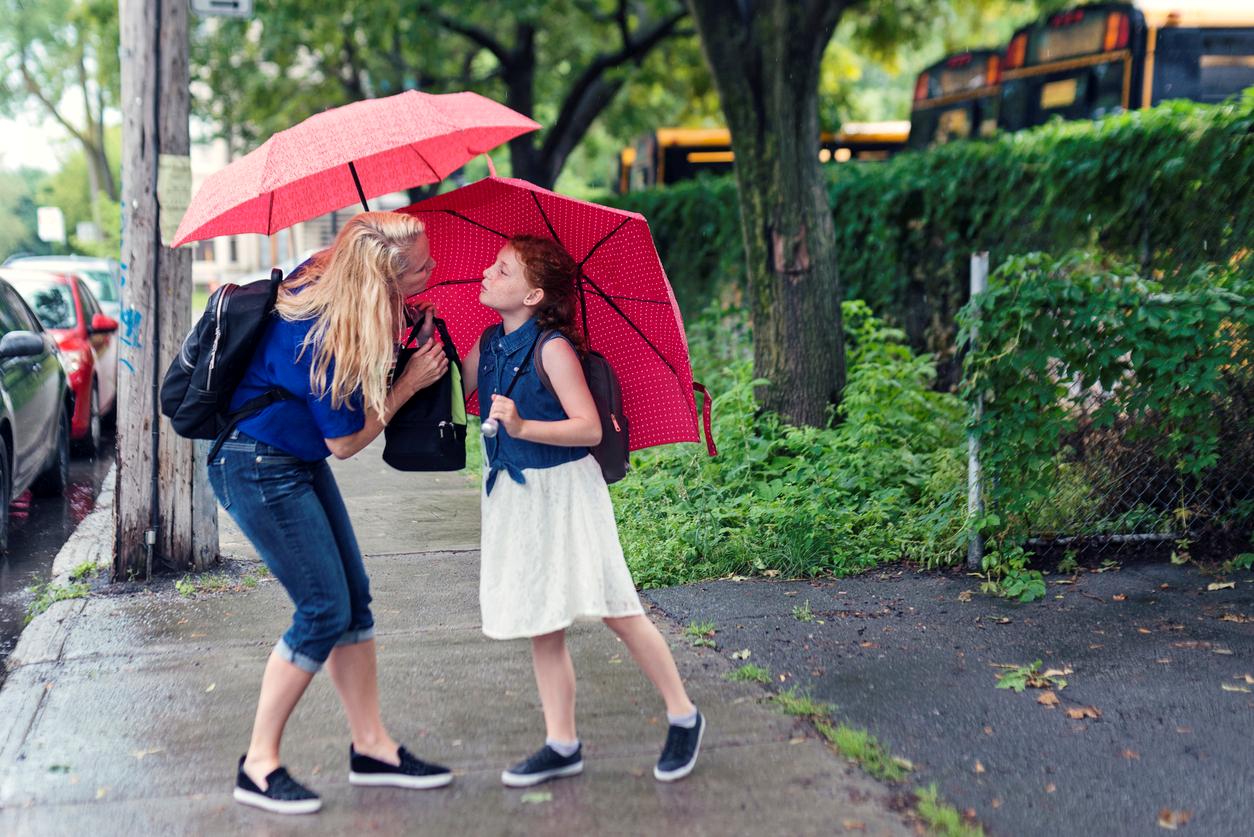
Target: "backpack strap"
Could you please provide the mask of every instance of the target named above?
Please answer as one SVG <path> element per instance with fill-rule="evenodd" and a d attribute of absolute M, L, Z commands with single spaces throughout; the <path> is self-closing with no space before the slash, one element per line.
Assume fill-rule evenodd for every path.
<path fill-rule="evenodd" d="M 255 414 L 276 403 L 286 400 L 295 400 L 295 396 L 283 389 L 275 388 L 251 399 L 227 416 L 227 424 L 215 439 L 208 453 L 207 463 L 211 463 L 219 452 L 227 439 L 241 421 Z"/>
<path fill-rule="evenodd" d="M 554 337 L 559 337 L 570 342 L 568 338 L 559 331 L 555 329 L 549 329 L 541 333 L 537 342 L 541 351 L 535 355 L 534 367 L 543 386 L 552 394 L 556 396 L 555 388 L 552 385 L 549 377 L 543 366 L 542 353 L 544 344 Z"/>

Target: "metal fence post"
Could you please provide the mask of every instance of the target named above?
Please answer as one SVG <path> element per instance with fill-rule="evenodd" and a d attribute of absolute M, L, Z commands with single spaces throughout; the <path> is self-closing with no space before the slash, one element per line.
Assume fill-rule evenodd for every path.
<path fill-rule="evenodd" d="M 971 431 L 968 435 L 968 521 L 984 516 L 978 436 Z M 970 295 L 973 300 L 987 288 L 989 256 L 987 250 L 972 254 L 970 264 Z M 969 569 L 981 570 L 984 551 L 983 535 L 975 532 L 968 545 L 967 564 Z M 982 395 L 977 393 L 973 410 L 973 418 L 977 423 L 982 416 Z M 970 348 L 974 348 L 978 337 L 978 320 L 972 324 Z"/>

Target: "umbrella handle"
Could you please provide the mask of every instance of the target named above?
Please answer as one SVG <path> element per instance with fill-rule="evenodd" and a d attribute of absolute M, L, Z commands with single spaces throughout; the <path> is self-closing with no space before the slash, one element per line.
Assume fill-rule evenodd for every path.
<path fill-rule="evenodd" d="M 487 163 L 488 171 L 490 177 L 496 177 L 497 175 L 493 162 L 489 154 L 485 152 L 483 156 L 484 156 Z"/>

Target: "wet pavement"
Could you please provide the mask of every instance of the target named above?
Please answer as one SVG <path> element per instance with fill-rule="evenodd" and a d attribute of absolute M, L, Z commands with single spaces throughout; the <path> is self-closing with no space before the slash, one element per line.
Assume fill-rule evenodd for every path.
<path fill-rule="evenodd" d="M 171 578 L 146 587 L 113 585 L 86 599 L 60 602 L 34 622 L 12 655 L 10 676 L 0 693 L 0 834 L 405 833 L 511 835 L 667 833 L 697 835 L 856 833 L 894 835 L 914 833 L 889 791 L 836 756 L 806 723 L 774 712 L 760 686 L 726 681 L 732 665 L 723 655 L 685 643 L 679 626 L 659 618 L 691 694 L 710 722 L 694 775 L 674 785 L 658 784 L 650 773 L 666 734 L 664 705 L 616 637 L 599 622 L 572 627 L 569 642 L 579 680 L 579 730 L 586 754 L 584 775 L 530 790 L 502 788 L 500 771 L 542 744 L 543 724 L 526 641 L 498 642 L 484 638 L 479 627 L 477 551 L 457 548 L 478 542 L 478 487 L 461 474 L 402 474 L 379 467 L 378 444 L 354 459 L 333 465 L 366 554 L 378 640 L 381 702 L 388 727 L 419 756 L 444 762 L 456 771 L 452 787 L 435 791 L 353 788 L 347 782 L 348 730 L 328 677 L 318 675 L 288 725 L 283 757 L 294 775 L 324 795 L 324 811 L 313 817 L 285 818 L 238 806 L 229 796 L 236 760 L 246 745 L 258 685 L 269 650 L 288 622 L 291 607 L 281 587 L 245 557 L 222 565 L 228 592 L 180 595 Z M 223 539 L 234 555 L 248 555 L 225 525 Z"/>
<path fill-rule="evenodd" d="M 49 580 L 53 560 L 75 528 L 95 507 L 95 501 L 103 481 L 114 461 L 114 438 L 111 432 L 104 437 L 101 453 L 93 459 L 76 457 L 71 460 L 70 487 L 63 498 L 36 499 L 28 492 L 14 501 L 10 510 L 9 548 L 7 554 L 0 554 L 0 682 L 4 676 L 3 662 L 13 647 L 22 629 L 26 606 L 31 599 L 27 588 Z"/>
<path fill-rule="evenodd" d="M 720 654 L 750 650 L 748 661 L 770 669 L 776 689 L 796 687 L 833 706 L 835 719 L 872 732 L 894 753 L 917 765 L 910 784 L 938 783 L 943 798 L 977 817 L 991 835 L 1148 835 L 1170 826 L 1210 837 L 1249 835 L 1254 817 L 1254 750 L 1254 572 L 1235 572 L 1222 579 L 1193 567 L 1142 564 L 1070 577 L 1051 575 L 1047 600 L 1023 605 L 981 595 L 972 577 L 892 569 L 850 578 L 809 582 L 719 581 L 647 592 L 647 597 L 677 622 L 713 621 Z M 1030 688 L 1022 693 L 997 688 L 998 664 L 1030 665 L 1040 659 L 1042 672 L 1054 667 L 1067 682 L 1042 701 L 1045 690 Z"/>

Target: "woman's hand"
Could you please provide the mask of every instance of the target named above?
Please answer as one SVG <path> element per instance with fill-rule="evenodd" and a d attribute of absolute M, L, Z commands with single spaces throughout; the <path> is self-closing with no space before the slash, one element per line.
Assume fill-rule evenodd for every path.
<path fill-rule="evenodd" d="M 514 401 L 506 396 L 498 394 L 493 394 L 489 417 L 497 421 L 512 438 L 521 438 L 521 431 L 524 421 L 519 415 Z"/>
<path fill-rule="evenodd" d="M 408 392 L 406 398 L 439 380 L 447 371 L 449 362 L 442 345 L 429 338 L 409 359 L 400 377 L 395 383 L 393 388 Z"/>
<path fill-rule="evenodd" d="M 421 300 L 407 306 L 408 317 L 411 323 L 417 321 L 420 316 L 423 321 L 413 344 L 420 347 L 433 337 L 435 330 L 434 319 L 438 314 L 435 305 L 429 301 Z M 407 336 L 412 326 L 405 328 L 404 335 Z"/>

